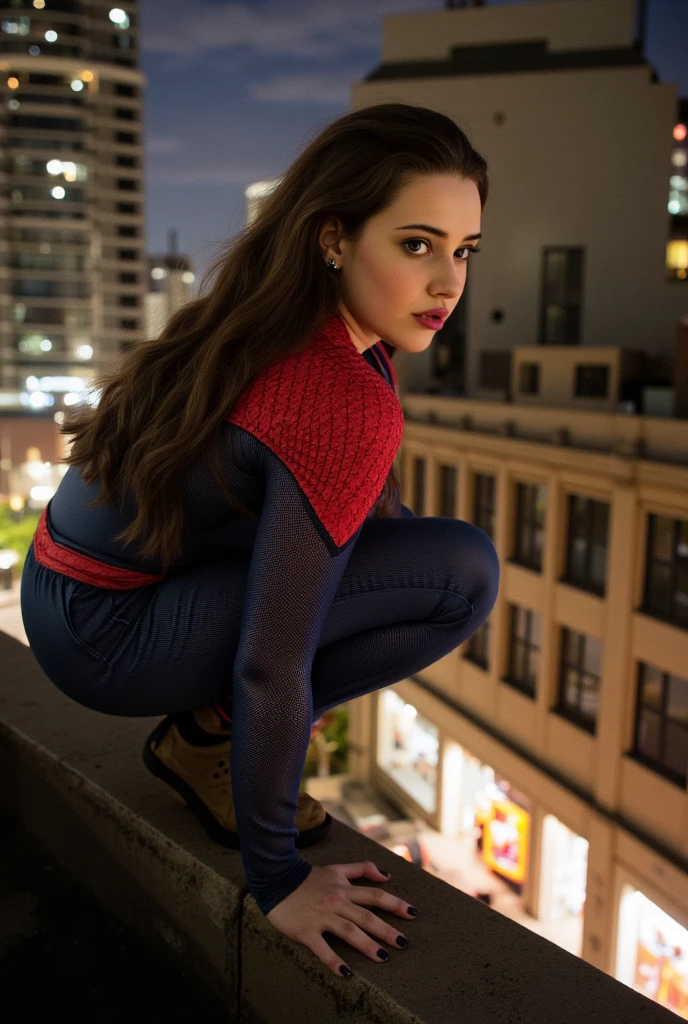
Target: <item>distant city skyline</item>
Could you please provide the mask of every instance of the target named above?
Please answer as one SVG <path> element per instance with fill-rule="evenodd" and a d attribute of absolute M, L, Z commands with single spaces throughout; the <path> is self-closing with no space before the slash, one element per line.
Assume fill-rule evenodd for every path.
<path fill-rule="evenodd" d="M 190 257 L 197 276 L 196 284 L 222 242 L 246 223 L 244 189 L 254 181 L 275 178 L 284 171 L 323 123 L 350 109 L 350 85 L 364 77 L 381 61 L 382 17 L 387 14 L 445 9 L 444 0 L 348 0 L 346 6 L 334 0 L 296 0 L 288 5 L 278 0 L 253 0 L 237 3 L 215 0 L 140 0 L 141 65 L 147 79 L 144 110 L 147 252 L 166 252 L 169 229 L 177 230 L 179 251 Z M 688 96 L 688 0 L 648 0 L 645 54 L 662 82 L 676 82 L 679 96 Z M 521 3 L 525 0 L 488 0 L 486 7 Z"/>

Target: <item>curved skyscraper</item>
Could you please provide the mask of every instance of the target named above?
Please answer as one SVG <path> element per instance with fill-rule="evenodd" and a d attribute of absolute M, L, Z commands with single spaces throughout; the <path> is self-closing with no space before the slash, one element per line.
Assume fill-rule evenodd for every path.
<path fill-rule="evenodd" d="M 86 383 L 108 368 L 125 349 L 143 336 L 146 278 L 143 187 L 142 100 L 144 77 L 138 66 L 138 4 L 129 0 L 120 7 L 98 0 L 16 0 L 0 5 L 0 389 L 0 412 L 41 410 L 57 412 L 76 402 Z"/>

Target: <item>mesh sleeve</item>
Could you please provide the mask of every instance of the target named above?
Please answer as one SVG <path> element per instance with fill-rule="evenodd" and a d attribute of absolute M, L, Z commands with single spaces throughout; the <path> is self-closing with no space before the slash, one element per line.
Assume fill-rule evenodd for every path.
<path fill-rule="evenodd" d="M 322 627 L 362 526 L 339 549 L 327 533 L 291 472 L 271 450 L 247 433 L 243 443 L 262 464 L 265 476 L 265 496 L 247 581 L 240 640 L 232 680 L 233 715 L 231 757 L 232 784 L 243 864 L 249 889 L 265 915 L 299 886 L 311 871 L 311 865 L 301 858 L 295 846 L 297 797 L 309 742 L 313 716 L 311 670 Z"/>

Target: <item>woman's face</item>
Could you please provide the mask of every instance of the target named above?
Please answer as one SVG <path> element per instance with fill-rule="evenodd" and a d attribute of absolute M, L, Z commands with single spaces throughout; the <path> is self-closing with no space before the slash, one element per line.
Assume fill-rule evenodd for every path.
<path fill-rule="evenodd" d="M 423 352 L 435 336 L 435 330 L 421 325 L 413 315 L 434 308 L 445 308 L 451 313 L 460 299 L 465 284 L 468 260 L 474 258 L 470 249 L 478 246 L 481 215 L 480 198 L 476 184 L 453 174 L 436 174 L 417 177 L 401 191 L 391 206 L 369 219 L 355 248 L 342 237 L 340 221 L 333 217 L 321 229 L 319 240 L 325 259 L 334 258 L 337 265 L 341 289 L 339 308 L 355 347 L 361 353 L 381 339 L 399 349 L 411 352 Z M 446 238 L 438 237 L 429 227 L 446 233 Z"/>

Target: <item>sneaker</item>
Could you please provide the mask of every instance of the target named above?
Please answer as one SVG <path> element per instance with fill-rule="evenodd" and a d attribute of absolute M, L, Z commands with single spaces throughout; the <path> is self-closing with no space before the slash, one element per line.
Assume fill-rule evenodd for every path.
<path fill-rule="evenodd" d="M 146 739 L 142 755 L 144 764 L 152 774 L 172 787 L 195 814 L 207 834 L 221 845 L 240 850 L 240 845 L 231 786 L 230 762 L 231 734 L 222 724 L 220 718 L 209 707 L 164 718 Z M 317 843 L 329 833 L 333 820 L 320 803 L 308 794 L 299 791 L 295 823 L 300 832 L 294 844 L 300 848 Z"/>

